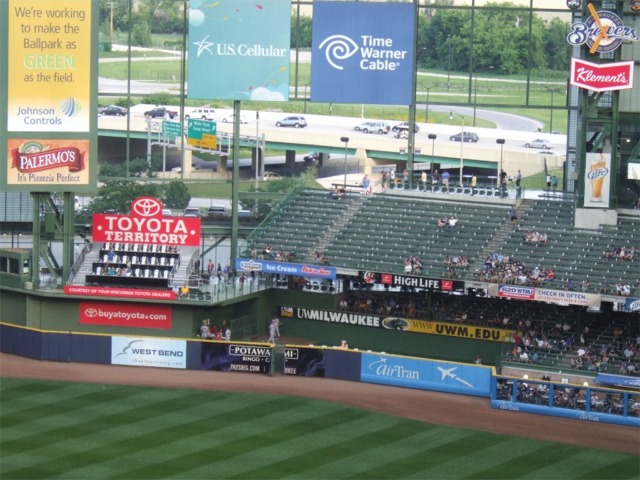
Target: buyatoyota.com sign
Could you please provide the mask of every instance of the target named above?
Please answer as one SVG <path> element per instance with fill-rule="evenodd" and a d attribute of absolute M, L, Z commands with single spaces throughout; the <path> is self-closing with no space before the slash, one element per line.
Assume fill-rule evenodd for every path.
<path fill-rule="evenodd" d="M 247 0 L 220 0 L 213 2 L 202 0 L 189 0 L 188 97 L 195 99 L 249 100 L 256 101 L 287 101 L 289 97 L 289 73 L 291 2 L 287 0 L 265 0 L 258 2 Z"/>
<path fill-rule="evenodd" d="M 410 105 L 412 101 L 411 88 L 414 63 L 415 8 L 413 3 L 387 3 L 316 1 L 313 5 L 311 89 L 311 101 L 317 102 L 356 103 L 369 104 Z"/>

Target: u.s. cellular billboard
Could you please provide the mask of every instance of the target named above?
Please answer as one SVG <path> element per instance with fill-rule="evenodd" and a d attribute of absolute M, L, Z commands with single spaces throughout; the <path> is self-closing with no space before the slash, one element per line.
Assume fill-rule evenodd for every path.
<path fill-rule="evenodd" d="M 265 0 L 258 2 L 250 0 L 220 0 L 213 2 L 198 0 L 190 0 L 189 5 L 188 98 L 199 99 L 248 100 L 257 101 L 286 101 L 289 97 L 289 68 L 291 5 L 290 0 Z"/>
<path fill-rule="evenodd" d="M 411 90 L 414 62 L 415 8 L 414 3 L 387 3 L 315 1 L 313 5 L 311 87 L 311 101 L 318 102 L 406 105 L 412 104 Z"/>

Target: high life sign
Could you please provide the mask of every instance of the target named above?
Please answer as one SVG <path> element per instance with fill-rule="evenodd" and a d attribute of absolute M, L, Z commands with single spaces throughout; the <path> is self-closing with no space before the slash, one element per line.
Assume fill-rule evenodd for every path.
<path fill-rule="evenodd" d="M 175 246 L 199 246 L 200 242 L 201 223 L 199 218 L 181 217 L 162 217 L 163 204 L 155 197 L 140 197 L 132 202 L 130 215 L 110 214 L 93 214 L 93 241 L 98 242 L 116 242 L 140 244 L 161 244 Z"/>
<path fill-rule="evenodd" d="M 600 92 L 627 89 L 633 88 L 633 80 L 634 62 L 632 61 L 601 64 L 596 64 L 572 57 L 570 82 L 572 85 L 596 92 Z"/>

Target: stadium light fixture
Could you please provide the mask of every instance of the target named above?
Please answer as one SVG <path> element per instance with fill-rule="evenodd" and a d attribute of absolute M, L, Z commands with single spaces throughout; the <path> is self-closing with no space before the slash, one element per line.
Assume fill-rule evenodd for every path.
<path fill-rule="evenodd" d="M 461 143 L 460 152 L 460 161 L 459 184 L 461 188 L 463 185 L 463 172 L 464 160 L 463 156 L 464 134 L 464 127 L 465 117 L 462 115 L 452 110 L 449 117 L 451 119 L 453 119 L 455 114 L 461 118 L 461 123 L 462 127 L 460 143 Z"/>

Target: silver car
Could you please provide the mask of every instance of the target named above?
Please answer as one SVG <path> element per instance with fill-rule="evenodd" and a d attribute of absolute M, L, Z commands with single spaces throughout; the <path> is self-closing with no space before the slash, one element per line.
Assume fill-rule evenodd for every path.
<path fill-rule="evenodd" d="M 303 128 L 307 126 L 307 122 L 305 117 L 300 116 L 289 116 L 275 123 L 277 127 L 286 127 Z"/>
<path fill-rule="evenodd" d="M 530 148 L 534 148 L 549 149 L 553 148 L 553 146 L 548 140 L 544 139 L 535 139 L 531 141 L 524 144 L 525 147 Z"/>

